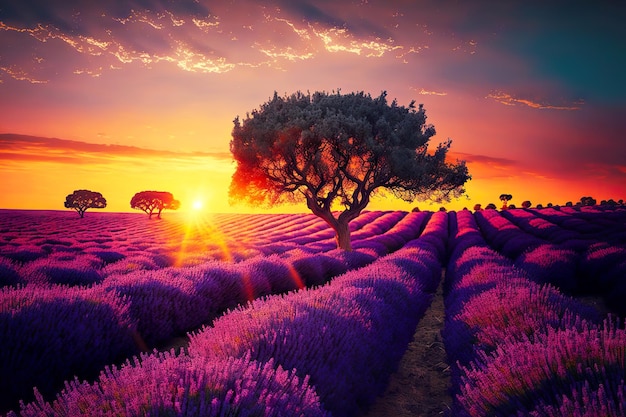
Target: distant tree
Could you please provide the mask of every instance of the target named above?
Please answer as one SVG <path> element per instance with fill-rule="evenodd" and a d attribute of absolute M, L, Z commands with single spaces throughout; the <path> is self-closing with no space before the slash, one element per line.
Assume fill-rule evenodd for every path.
<path fill-rule="evenodd" d="M 105 208 L 107 203 L 106 200 L 101 193 L 88 190 L 76 190 L 71 194 L 67 195 L 64 205 L 67 208 L 71 208 L 77 211 L 77 212 L 82 219 L 86 210 L 90 208 L 95 208 L 100 209 Z"/>
<path fill-rule="evenodd" d="M 543 209 L 543 205 L 541 204 L 537 204 L 536 207 L 538 209 Z"/>
<path fill-rule="evenodd" d="M 174 198 L 170 192 L 156 191 L 143 191 L 135 194 L 130 202 L 131 208 L 141 210 L 147 213 L 150 219 L 155 212 L 157 213 L 157 218 L 160 219 L 162 210 L 166 209 L 177 210 L 180 206 L 180 202 Z"/>
<path fill-rule="evenodd" d="M 473 208 L 474 211 L 478 211 L 482 210 L 482 205 L 480 204 L 475 204 Z"/>
<path fill-rule="evenodd" d="M 593 197 L 587 196 L 583 196 L 580 200 L 580 204 L 583 206 L 591 206 L 596 205 L 596 201 Z"/>
<path fill-rule="evenodd" d="M 497 208 L 495 204 L 494 203 L 490 203 L 484 208 L 487 209 L 495 209 Z"/>
<path fill-rule="evenodd" d="M 446 208 L 442 206 L 442 207 L 439 208 L 439 211 L 444 212 L 448 211 L 447 210 Z"/>
<path fill-rule="evenodd" d="M 516 209 L 516 205 L 514 204 L 509 204 L 507 208 L 510 209 Z"/>
<path fill-rule="evenodd" d="M 623 205 L 624 204 L 624 200 L 623 199 L 619 199 L 618 202 L 619 205 Z"/>
<path fill-rule="evenodd" d="M 273 205 L 286 202 L 304 201 L 312 213 L 324 220 L 335 232 L 338 249 L 351 250 L 349 222 L 357 217 L 365 209 L 374 193 L 386 191 L 408 202 L 419 200 L 448 201 L 465 193 L 464 185 L 470 178 L 465 162 L 450 163 L 445 160 L 451 144 L 450 140 L 440 144 L 434 152 L 428 152 L 428 144 L 435 131 L 434 127 L 426 124 L 426 114 L 421 104 L 417 110 L 413 101 L 408 107 L 400 106 L 394 101 L 388 104 L 385 91 L 375 98 L 362 92 L 349 94 L 318 92 L 311 95 L 299 92 L 290 96 L 280 97 L 275 93 L 271 99 L 241 121 L 236 117 L 232 134 L 231 151 L 237 164 L 230 186 L 229 194 L 231 202 L 243 201 L 253 205 Z"/>
<path fill-rule="evenodd" d="M 522 208 L 526 208 L 526 209 L 531 207 L 531 202 L 528 200 L 526 200 L 522 202 L 521 205 Z"/>
<path fill-rule="evenodd" d="M 420 212 L 419 206 L 418 208 L 417 206 L 413 208 L 412 211 L 413 212 Z"/>
<path fill-rule="evenodd" d="M 546 206 L 550 208 L 554 206 L 553 205 L 551 202 L 548 202 Z"/>
<path fill-rule="evenodd" d="M 512 195 L 510 194 L 501 194 L 499 197 L 499 198 L 503 203 L 502 209 L 504 210 L 507 209 L 507 203 L 512 199 Z"/>
<path fill-rule="evenodd" d="M 573 203 L 571 201 L 567 201 L 569 202 L 566 202 L 565 206 L 568 207 L 572 207 L 573 205 Z"/>

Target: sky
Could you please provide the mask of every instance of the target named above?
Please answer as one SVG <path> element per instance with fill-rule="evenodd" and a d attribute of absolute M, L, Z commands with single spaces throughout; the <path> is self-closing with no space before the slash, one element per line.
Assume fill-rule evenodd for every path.
<path fill-rule="evenodd" d="M 564 204 L 590 195 L 598 200 L 626 198 L 626 1 L 590 1 L 315 0 L 221 1 L 205 0 L 63 1 L 35 0 L 0 0 L 0 209 L 62 209 L 65 196 L 80 188 L 101 192 L 109 202 L 105 211 L 129 211 L 133 193 L 145 190 L 171 191 L 182 203 L 181 211 L 203 202 L 204 209 L 216 212 L 307 212 L 305 205 L 275 207 L 269 210 L 229 204 L 227 190 L 235 165 L 229 150 L 233 120 L 254 110 L 273 96 L 303 91 L 363 91 L 377 97 L 382 91 L 405 107 L 414 100 L 424 105 L 429 122 L 437 129 L 429 147 L 452 138 L 451 160 L 466 160 L 471 176 L 466 197 L 442 205 L 452 210 L 497 203 L 502 192 L 514 196 L 509 203 Z M 438 209 L 442 204 L 406 203 L 382 195 L 370 202 L 370 210 Z"/>

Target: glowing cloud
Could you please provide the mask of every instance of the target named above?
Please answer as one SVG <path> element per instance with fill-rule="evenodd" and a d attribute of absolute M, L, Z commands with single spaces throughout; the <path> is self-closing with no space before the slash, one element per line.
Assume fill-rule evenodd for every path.
<path fill-rule="evenodd" d="M 508 106 L 512 106 L 520 104 L 533 108 L 538 109 L 567 110 L 568 111 L 579 110 L 584 103 L 583 101 L 579 101 L 574 104 L 576 105 L 564 106 L 559 106 L 541 103 L 532 101 L 527 99 L 517 98 L 510 94 L 502 92 L 494 92 L 487 95 L 486 98 L 492 99 L 500 103 Z"/>

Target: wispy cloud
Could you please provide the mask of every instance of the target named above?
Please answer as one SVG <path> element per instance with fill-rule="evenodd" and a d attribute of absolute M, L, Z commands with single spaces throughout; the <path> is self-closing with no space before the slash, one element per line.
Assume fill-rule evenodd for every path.
<path fill-rule="evenodd" d="M 128 8 L 106 3 L 75 12 L 69 20 L 64 16 L 68 11 L 37 0 L 42 8 L 33 16 L 12 16 L 10 7 L 5 18 L 0 11 L 0 33 L 13 33 L 16 42 L 23 43 L 28 39 L 39 44 L 33 47 L 56 50 L 45 62 L 39 62 L 51 77 L 62 75 L 64 70 L 71 74 L 85 74 L 96 76 L 120 66 L 139 64 L 148 67 L 159 64 L 172 64 L 186 72 L 209 73 L 227 73 L 239 67 L 275 66 L 280 69 L 287 62 L 311 59 L 325 53 L 342 53 L 374 58 L 388 57 L 403 60 L 409 54 L 422 49 L 424 45 L 417 43 L 402 43 L 382 25 L 375 25 L 369 16 L 364 15 L 357 19 L 352 16 L 347 20 L 321 12 L 321 8 L 311 5 L 306 7 L 284 4 L 285 10 L 280 9 L 278 0 L 274 7 L 241 0 L 238 5 L 216 4 L 210 11 L 187 1 L 166 6 L 161 2 L 141 2 L 144 7 Z M 33 72 L 24 60 L 19 67 L 3 67 L 3 72 L 11 79 L 33 82 L 43 82 L 41 78 L 28 76 Z M 68 50 L 78 54 L 75 59 L 65 62 L 53 56 L 63 57 Z M 241 14 L 238 9 L 252 10 L 248 15 Z"/>
<path fill-rule="evenodd" d="M 580 110 L 584 102 L 581 100 L 575 102 L 567 105 L 557 105 L 530 100 L 531 99 L 520 98 L 508 93 L 498 91 L 490 93 L 485 97 L 491 99 L 508 106 L 522 105 L 537 109 L 565 110 L 568 111 Z"/>
<path fill-rule="evenodd" d="M 78 141 L 11 134 L 0 134 L 0 163 L 18 162 L 22 161 L 31 162 L 48 162 L 68 164 L 105 164 L 115 161 L 140 161 L 146 159 L 185 163 L 211 163 L 211 161 L 218 163 L 229 163 L 233 160 L 231 154 L 227 152 L 179 152 L 149 149 L 123 145 L 114 145 L 97 144 Z"/>
<path fill-rule="evenodd" d="M 427 90 L 423 88 L 418 88 L 420 89 L 415 88 L 411 88 L 411 90 L 415 91 L 420 95 L 428 95 L 441 96 L 445 96 L 449 93 L 439 91 Z"/>

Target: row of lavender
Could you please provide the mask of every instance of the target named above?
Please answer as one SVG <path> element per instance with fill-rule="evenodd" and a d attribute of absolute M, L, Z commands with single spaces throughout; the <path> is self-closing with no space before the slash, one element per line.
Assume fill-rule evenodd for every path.
<path fill-rule="evenodd" d="M 581 211 L 563 209 L 527 210 L 518 209 L 499 212 L 492 210 L 477 212 L 474 216 L 487 242 L 495 250 L 514 261 L 515 265 L 541 281 L 547 281 L 556 286 L 562 291 L 569 294 L 597 294 L 603 296 L 610 309 L 622 316 L 626 316 L 626 305 L 623 301 L 626 297 L 626 210 L 596 211 L 590 210 Z"/>
<path fill-rule="evenodd" d="M 227 313 L 208 326 L 192 333 L 188 351 L 177 355 L 173 352 L 146 354 L 128 361 L 123 366 L 107 368 L 94 383 L 70 381 L 54 402 L 47 402 L 41 397 L 21 409 L 20 416 L 117 415 L 253 415 L 352 416 L 367 408 L 384 389 L 391 372 L 395 369 L 439 283 L 447 235 L 447 215 L 435 213 L 420 237 L 405 243 L 401 249 L 362 268 L 352 270 L 317 288 L 264 297 Z"/>
<path fill-rule="evenodd" d="M 152 329 L 153 328 L 158 330 L 154 333 L 157 333 L 160 331 L 161 327 L 165 329 L 176 326 L 174 323 L 178 323 L 177 320 L 186 320 L 185 314 L 182 314 L 179 316 L 176 315 L 176 306 L 181 304 L 179 303 L 167 303 L 166 305 L 170 310 L 160 316 L 157 311 L 156 316 L 153 314 L 147 314 L 144 321 L 148 323 L 148 325 L 144 324 L 144 328 Z M 124 323 L 130 322 L 132 327 L 134 325 L 136 330 L 137 320 L 128 318 L 133 316 L 128 312 L 127 297 L 122 296 L 121 299 L 110 299 L 108 303 L 102 308 L 102 311 L 106 311 L 106 314 L 110 314 L 110 311 L 114 311 L 115 317 L 122 317 L 122 320 L 117 320 L 122 324 L 122 328 L 123 327 L 128 325 Z M 89 301 L 82 303 L 86 305 L 84 307 L 80 302 L 72 301 L 73 305 L 76 304 L 76 307 L 71 307 L 77 309 L 77 311 L 80 311 L 79 306 L 86 312 L 85 314 L 94 314 L 89 308 L 94 308 L 94 304 L 99 304 L 93 300 L 98 300 L 99 295 L 97 290 L 103 289 L 99 287 L 93 289 L 93 294 L 86 296 Z M 47 352 L 47 350 L 54 352 L 49 356 L 53 357 L 56 355 L 60 354 L 63 359 L 63 352 L 54 351 L 56 345 L 62 346 L 54 343 L 45 346 L 45 349 L 41 347 L 45 344 L 46 338 L 53 340 L 57 336 L 51 335 L 42 330 L 42 336 L 39 340 L 40 344 L 35 343 L 35 349 L 41 349 L 42 352 Z M 106 335 L 114 334 L 108 337 L 114 342 L 113 344 L 122 347 L 119 349 L 124 349 L 125 343 L 120 343 L 119 339 L 116 339 L 115 334 L 117 334 L 117 330 L 115 326 L 110 324 L 114 322 L 112 321 L 107 322 L 107 327 L 103 329 L 99 329 L 96 325 L 96 329 L 92 328 L 94 334 L 98 334 L 102 333 Z M 148 284 L 144 289 L 144 295 L 141 295 L 142 291 L 139 291 L 135 298 L 136 299 L 136 303 L 138 306 L 140 302 L 145 302 L 146 307 L 152 307 L 160 312 L 159 304 L 150 303 L 150 298 L 151 288 Z M 377 238 L 375 234 L 373 234 L 367 238 L 371 244 L 371 248 L 365 252 L 367 252 L 366 256 L 370 258 L 370 261 L 379 251 L 382 255 L 383 251 L 380 251 L 381 245 L 380 242 L 375 241 Z M 435 239 L 431 243 L 439 248 L 437 252 L 440 259 L 445 259 L 445 251 L 442 252 L 441 248 L 442 248 L 444 243 L 441 240 Z M 52 325 L 54 321 L 52 318 L 57 317 L 63 317 L 64 312 L 59 312 L 50 315 L 51 319 L 49 320 L 48 324 L 43 323 L 45 324 L 41 327 L 45 328 Z M 302 271 L 310 272 L 311 270 L 315 270 L 315 268 L 319 268 L 320 262 L 313 262 L 307 267 L 303 267 Z M 109 352 L 105 349 L 109 346 L 106 342 L 101 341 L 94 337 L 95 343 L 102 344 L 105 348 L 104 353 Z M 388 238 L 394 234 L 388 233 L 387 232 L 387 242 L 393 242 L 397 240 L 398 236 Z M 249 294 L 250 288 L 268 288 L 261 285 L 255 287 L 247 285 L 243 287 L 249 289 L 243 291 Z M 373 227 L 374 223 L 371 223 L 363 222 L 368 225 L 372 225 L 372 229 L 375 229 L 375 233 L 381 233 L 382 229 L 378 227 Z M 167 270 L 176 271 L 190 270 L 194 268 L 169 268 Z M 312 254 L 311 253 L 315 252 L 314 250 L 310 249 L 308 244 L 306 245 L 307 251 L 305 258 Z M 475 233 L 473 239 L 469 239 L 465 242 L 470 242 L 474 239 L 478 238 L 478 242 L 480 245 L 480 236 L 476 236 Z M 78 326 L 90 326 L 87 324 L 88 320 L 86 319 L 84 323 L 78 322 Z M 179 276 L 175 274 L 166 280 L 168 284 L 171 279 L 175 279 Z M 188 299 L 183 296 L 181 299 L 181 303 L 188 303 L 189 299 Z M 281 243 L 280 247 L 284 248 L 284 243 L 280 242 L 280 239 L 275 240 L 276 244 Z M 140 272 L 148 278 L 148 282 L 151 274 L 145 272 Z M 33 297 L 31 297 L 26 294 L 22 297 L 25 300 L 29 300 Z M 170 294 L 169 290 L 165 289 L 163 293 L 164 296 Z M 127 357 L 127 354 L 122 354 L 115 356 L 120 358 Z M 412 214 L 406 216 L 408 220 L 411 216 L 416 216 L 421 215 L 412 213 Z M 425 229 L 424 240 L 430 234 Z M 15 305 L 19 305 L 19 301 L 8 301 Z M 61 330 L 61 334 L 66 334 L 63 332 L 71 332 L 72 329 L 68 330 Z M 40 314 L 48 315 L 48 313 L 43 310 L 40 310 Z M 14 358 L 12 359 L 7 359 L 7 361 L 14 360 L 18 356 L 13 354 Z M 30 325 L 29 320 L 25 320 L 24 323 L 26 325 Z M 74 340 L 73 340 L 72 343 L 77 343 L 80 349 L 81 344 Z M 131 333 L 131 338 L 126 338 L 125 341 L 132 340 L 132 331 Z M 440 216 L 444 216 L 441 214 L 435 213 L 435 217 Z M 241 282 L 245 282 L 245 280 L 234 280 L 239 283 Z M 31 349 L 30 345 L 26 345 L 26 350 Z M 169 334 L 169 330 L 162 332 L 165 334 Z M 268 239 L 268 245 L 270 245 L 272 241 Z M 131 347 L 136 350 L 136 344 Z M 80 355 L 76 355 L 77 359 L 81 357 Z M 72 363 L 72 358 L 69 358 L 70 363 Z M 268 233 L 264 236 L 270 236 L 270 233 Z M 237 288 L 242 288 L 240 284 Z M 107 361 L 103 363 L 110 363 L 107 359 Z M 90 368 L 87 365 L 85 368 L 86 369 Z M 138 312 L 135 317 L 139 314 L 142 312 Z M 126 317 L 127 312 L 130 316 Z M 390 232 L 394 229 L 393 228 L 388 231 Z M 78 297 L 79 300 L 82 300 L 81 297 Z M 159 324 L 160 323 L 165 323 L 165 325 Z M 453 212 L 449 215 L 453 216 Z M 401 217 L 397 213 L 396 216 Z M 245 265 L 244 261 L 241 265 Z M 263 294 L 260 290 L 259 294 Z M 37 300 L 37 304 L 41 301 Z M 165 317 L 162 319 L 158 318 L 160 317 Z M 426 214 L 421 214 L 423 217 Z M 431 225 L 432 221 L 428 223 Z M 281 256 L 277 258 L 282 259 Z M 537 279 L 536 276 L 532 278 Z M 140 338 L 135 337 L 136 340 Z M 314 259 L 320 259 L 318 258 L 311 258 Z M 22 303 L 26 303 L 23 300 Z M 105 314 L 103 313 L 97 313 L 100 314 Z M 1 333 L 4 334 L 9 334 L 7 333 Z M 293 222 L 296 224 L 298 222 Z M 481 243 L 484 244 L 484 241 Z M 319 252 L 316 253 L 319 255 Z M 238 293 L 241 294 L 241 291 Z M 89 362 L 86 363 L 89 365 Z M 431 220 L 435 220 L 434 218 Z M 156 287 L 158 288 L 158 284 Z M 145 329 L 143 332 L 145 333 Z M 184 290 L 183 293 L 184 296 Z"/>
<path fill-rule="evenodd" d="M 97 217 L 92 225 L 81 224 L 78 230 L 65 223 L 55 226 L 55 215 L 49 218 L 50 223 L 44 224 L 39 217 L 22 215 L 0 218 L 0 251 L 0 286 L 36 283 L 83 285 L 98 283 L 113 274 L 123 274 L 140 270 L 155 270 L 170 266 L 192 266 L 215 260 L 237 262 L 259 256 L 280 253 L 300 248 L 307 243 L 306 252 L 330 251 L 336 247 L 332 230 L 318 217 L 303 215 L 247 216 L 226 217 L 233 224 L 211 222 L 211 226 L 197 218 L 190 222 L 149 222 L 142 217 L 143 223 L 128 215 L 102 214 L 108 220 L 104 223 Z M 353 221 L 351 227 L 356 248 L 367 248 L 375 253 L 385 253 L 406 239 L 405 233 L 393 242 L 396 232 L 388 229 L 415 219 L 411 215 L 403 222 L 404 212 L 368 212 Z M 36 223 L 35 229 L 24 229 L 29 222 Z M 217 231 L 216 225 L 223 225 L 223 231 Z M 384 238 L 377 235 L 389 232 Z"/>
<path fill-rule="evenodd" d="M 626 368 L 626 331 L 614 320 L 602 318 L 598 311 L 564 295 L 555 288 L 522 270 L 515 268 L 512 262 L 488 246 L 472 214 L 468 212 L 450 213 L 451 227 L 451 254 L 446 273 L 445 290 L 446 320 L 443 335 L 449 361 L 452 366 L 452 390 L 455 395 L 452 416 L 564 416 L 608 417 L 626 415 L 626 386 L 624 379 Z"/>
<path fill-rule="evenodd" d="M 357 250 L 349 253 L 335 250 L 325 252 L 304 248 L 265 256 L 261 255 L 236 263 L 210 261 L 191 267 L 168 267 L 156 270 L 139 270 L 107 276 L 102 282 L 88 288 L 53 285 L 29 285 L 17 288 L 7 287 L 0 292 L 0 332 L 3 336 L 3 348 L 0 352 L 1 374 L 13 377 L 0 379 L 0 409 L 15 408 L 18 399 L 32 399 L 32 387 L 37 386 L 47 399 L 59 390 L 64 381 L 77 375 L 81 378 L 93 378 L 106 364 L 119 363 L 142 350 L 146 351 L 155 346 L 211 321 L 227 310 L 262 296 L 323 284 L 332 277 L 371 263 L 380 255 L 395 251 L 424 231 L 424 240 L 428 239 L 436 222 L 430 221 L 430 213 L 370 213 L 354 224 Z M 287 232 L 285 236 L 294 237 Z"/>
<path fill-rule="evenodd" d="M 142 269 L 153 270 L 171 266 L 190 266 L 213 260 L 236 262 L 256 256 L 295 248 L 297 243 L 288 241 L 315 233 L 319 240 L 328 238 L 329 229 L 321 219 L 311 215 L 256 215 L 250 216 L 218 215 L 190 218 L 181 217 L 152 222 L 136 215 L 107 213 L 83 219 L 77 224 L 75 218 L 63 218 L 69 213 L 4 211 L 0 217 L 0 286 L 43 282 L 73 285 L 98 283 L 109 275 L 136 271 Z M 359 230 L 386 217 L 386 224 L 398 214 L 371 211 L 356 219 L 351 229 L 362 234 L 368 230 Z"/>

